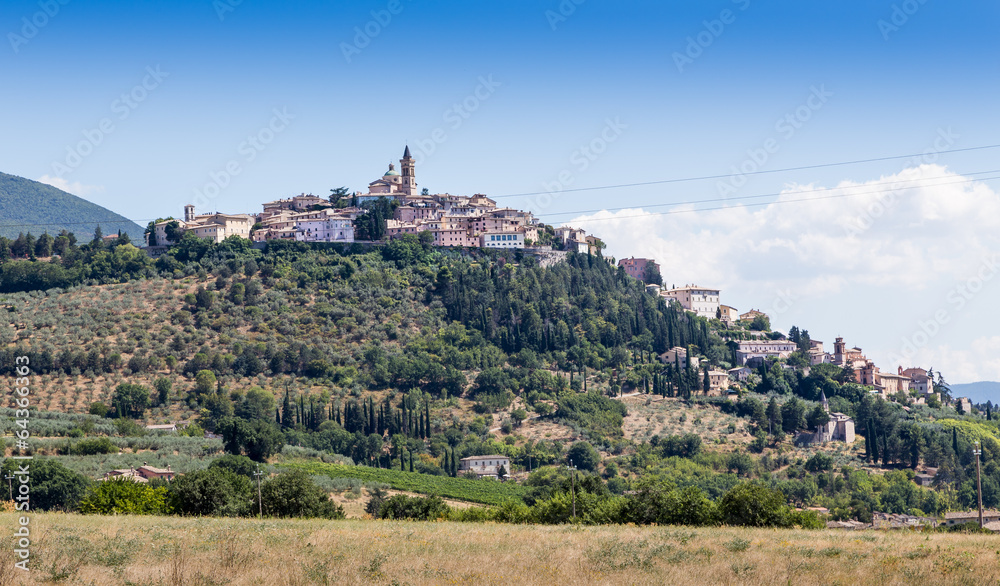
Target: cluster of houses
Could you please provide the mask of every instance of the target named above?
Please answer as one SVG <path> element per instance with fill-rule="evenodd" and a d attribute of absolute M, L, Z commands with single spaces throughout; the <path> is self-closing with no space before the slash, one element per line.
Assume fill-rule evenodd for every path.
<path fill-rule="evenodd" d="M 418 192 L 415 174 L 415 161 L 406 146 L 398 172 L 392 163 L 382 177 L 370 183 L 367 192 L 344 196 L 348 207 L 341 207 L 333 202 L 311 194 L 304 194 L 263 204 L 262 212 L 254 214 L 197 214 L 194 205 L 185 206 L 184 220 L 169 219 L 156 222 L 151 235 L 147 235 L 147 247 L 161 249 L 174 244 L 186 231 L 218 243 L 233 235 L 259 242 L 278 239 L 312 242 L 355 243 L 354 221 L 367 211 L 363 204 L 385 198 L 393 200 L 398 204 L 392 218 L 387 218 L 385 238 L 390 239 L 406 234 L 431 233 L 434 246 L 498 248 L 539 248 L 540 231 L 545 229 L 530 212 L 498 206 L 495 201 L 482 194 L 461 196 L 445 193 L 431 194 L 426 190 Z M 563 249 L 595 254 L 600 241 L 579 228 L 563 227 L 555 229 L 554 239 Z"/>
<path fill-rule="evenodd" d="M 943 521 L 933 518 L 902 514 L 896 514 L 879 512 L 873 513 L 872 523 L 865 523 L 853 520 L 827 522 L 827 528 L 833 529 L 856 530 L 879 529 L 903 529 L 934 528 L 940 526 L 949 527 L 962 524 L 979 522 L 979 511 L 946 512 Z M 1000 511 L 983 510 L 983 528 L 993 532 L 1000 532 Z M 827 509 L 819 507 L 814 507 L 809 509 L 822 514 L 829 513 Z"/>
<path fill-rule="evenodd" d="M 168 481 L 172 480 L 176 474 L 170 470 L 169 464 L 166 469 L 150 466 L 146 462 L 142 466 L 123 469 L 116 469 L 105 473 L 103 479 L 107 480 L 117 478 L 130 480 L 142 483 L 147 483 L 151 480 L 156 479 L 162 479 Z"/>

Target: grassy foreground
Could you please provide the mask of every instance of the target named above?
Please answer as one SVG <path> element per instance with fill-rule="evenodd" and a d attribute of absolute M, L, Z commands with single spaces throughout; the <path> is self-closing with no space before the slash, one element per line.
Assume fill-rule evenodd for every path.
<path fill-rule="evenodd" d="M 10 538 L 3 539 L 1 585 L 58 582 L 69 584 L 276 585 L 339 584 L 608 584 L 996 584 L 1000 578 L 1000 538 L 987 535 L 772 530 L 729 528 L 530 526 L 366 521 L 234 520 L 124 516 L 106 517 L 35 513 L 31 519 L 33 557 L 30 576 L 12 570 Z M 3 512 L 0 525 L 14 531 L 16 516 Z"/>

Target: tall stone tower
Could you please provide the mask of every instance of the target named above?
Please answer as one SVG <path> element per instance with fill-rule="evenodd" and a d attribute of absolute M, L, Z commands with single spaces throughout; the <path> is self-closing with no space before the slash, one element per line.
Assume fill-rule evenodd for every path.
<path fill-rule="evenodd" d="M 403 157 L 400 161 L 401 171 L 401 192 L 407 195 L 413 195 L 417 194 L 417 184 L 415 180 L 415 162 L 410 153 L 408 146 L 406 146 L 404 152 Z"/>
<path fill-rule="evenodd" d="M 835 339 L 834 350 L 835 348 L 834 359 L 834 364 L 841 366 L 844 366 L 846 361 L 845 352 L 845 344 L 842 337 L 838 337 Z"/>
<path fill-rule="evenodd" d="M 193 205 L 189 204 L 184 207 L 184 222 L 190 222 L 194 221 L 196 216 L 195 211 L 195 206 Z"/>

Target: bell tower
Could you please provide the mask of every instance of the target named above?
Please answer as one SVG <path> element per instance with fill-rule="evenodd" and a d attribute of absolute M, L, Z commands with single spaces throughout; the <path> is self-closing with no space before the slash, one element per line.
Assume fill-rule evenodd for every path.
<path fill-rule="evenodd" d="M 845 344 L 842 337 L 836 337 L 834 346 L 835 350 L 834 359 L 834 364 L 844 366 L 846 361 L 845 352 Z"/>
<path fill-rule="evenodd" d="M 401 191 L 407 195 L 414 195 L 417 193 L 416 189 L 417 185 L 415 179 L 415 162 L 411 155 L 407 144 L 404 151 L 403 157 L 400 161 L 401 171 Z"/>

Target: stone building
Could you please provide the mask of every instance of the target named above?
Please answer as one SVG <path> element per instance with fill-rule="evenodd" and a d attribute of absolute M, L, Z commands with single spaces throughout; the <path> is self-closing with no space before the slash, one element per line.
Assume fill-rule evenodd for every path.
<path fill-rule="evenodd" d="M 825 443 L 831 441 L 842 441 L 849 444 L 855 442 L 855 426 L 852 418 L 845 414 L 836 412 L 830 413 L 829 404 L 824 392 L 821 391 L 821 403 L 823 408 L 831 417 L 825 425 L 819 426 L 813 433 L 801 433 L 796 439 L 796 443 L 810 445 L 808 444 Z"/>

